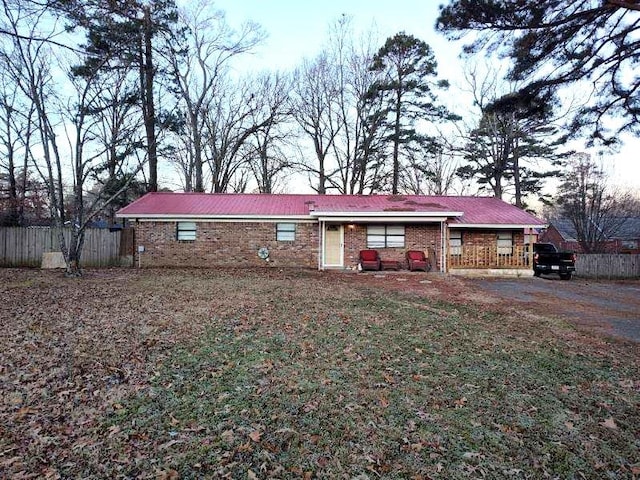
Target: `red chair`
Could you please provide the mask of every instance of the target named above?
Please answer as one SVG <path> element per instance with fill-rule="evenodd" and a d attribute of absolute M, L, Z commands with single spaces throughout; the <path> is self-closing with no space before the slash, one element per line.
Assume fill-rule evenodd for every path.
<path fill-rule="evenodd" d="M 415 251 L 407 251 L 406 254 L 408 265 L 410 271 L 415 271 L 422 270 L 426 272 L 431 271 L 431 263 L 425 255 L 423 251 Z"/>
<path fill-rule="evenodd" d="M 362 270 L 372 270 L 376 271 L 380 270 L 381 266 L 381 262 L 379 254 L 376 250 L 361 250 L 359 254 L 359 262 Z"/>

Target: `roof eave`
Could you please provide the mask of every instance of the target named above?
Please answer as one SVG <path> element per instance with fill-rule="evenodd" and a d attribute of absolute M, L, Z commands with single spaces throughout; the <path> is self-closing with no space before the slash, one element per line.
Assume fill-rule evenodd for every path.
<path fill-rule="evenodd" d="M 264 215 L 242 214 L 225 215 L 211 214 L 159 214 L 137 213 L 116 213 L 116 218 L 130 219 L 144 221 L 162 220 L 165 221 L 188 220 L 211 220 L 226 221 L 249 220 L 253 221 L 268 220 L 272 221 L 279 220 L 288 220 L 311 221 L 315 220 L 307 215 Z"/>
<path fill-rule="evenodd" d="M 319 216 L 316 220 L 323 222 L 334 222 L 357 223 L 388 223 L 392 222 L 397 223 L 428 223 L 445 222 L 449 218 L 445 216 L 431 216 L 427 217 L 423 216 L 365 216 L 353 215 L 351 216 Z"/>
<path fill-rule="evenodd" d="M 546 224 L 519 223 L 504 224 L 497 223 L 450 223 L 448 228 L 480 228 L 503 229 L 509 229 L 532 228 L 545 228 Z"/>
<path fill-rule="evenodd" d="M 409 218 L 412 217 L 420 218 L 431 217 L 442 217 L 446 218 L 463 216 L 464 212 L 452 211 L 441 211 L 421 212 L 411 211 L 394 210 L 390 211 L 379 211 L 373 212 L 351 211 L 330 212 L 324 211 L 311 211 L 310 214 L 313 217 L 322 217 L 326 219 L 341 217 L 352 217 L 365 218 L 376 217 L 390 219 L 388 218 L 405 217 Z"/>

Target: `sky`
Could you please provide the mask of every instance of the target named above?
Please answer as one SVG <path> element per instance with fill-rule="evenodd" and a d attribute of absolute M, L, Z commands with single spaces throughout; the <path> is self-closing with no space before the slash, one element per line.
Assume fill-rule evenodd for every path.
<path fill-rule="evenodd" d="M 326 0 L 312 2 L 308 1 L 274 0 L 219 0 L 212 5 L 224 11 L 230 24 L 235 25 L 248 20 L 254 21 L 263 26 L 269 36 L 264 46 L 254 58 L 257 67 L 269 67 L 284 68 L 295 67 L 305 56 L 312 57 L 319 53 L 328 36 L 329 25 L 343 15 L 352 17 L 356 30 L 365 31 L 374 26 L 379 32 L 382 40 L 400 31 L 404 31 L 429 43 L 436 52 L 444 50 L 440 46 L 445 47 L 448 42 L 434 31 L 433 27 L 438 13 L 438 2 L 430 0 L 398 0 L 394 2 L 374 0 Z"/>
<path fill-rule="evenodd" d="M 316 1 L 292 0 L 217 0 L 210 6 L 225 11 L 229 25 L 236 27 L 249 20 L 261 25 L 268 36 L 264 44 L 241 64 L 240 68 L 257 71 L 268 69 L 285 70 L 295 68 L 306 57 L 311 58 L 320 52 L 328 37 L 329 26 L 343 14 L 351 17 L 356 33 L 369 31 L 373 28 L 378 32 L 381 44 L 391 35 L 403 31 L 425 41 L 432 47 L 438 62 L 439 77 L 448 79 L 452 85 L 449 91 L 452 96 L 464 97 L 458 90 L 462 85 L 462 63 L 459 59 L 460 46 L 445 39 L 443 35 L 436 32 L 434 27 L 439 10 L 438 6 L 447 0 L 328 0 Z M 626 136 L 623 148 L 617 153 L 607 153 L 602 158 L 613 182 L 622 188 L 640 190 L 640 140 Z M 582 150 L 580 142 L 574 148 Z"/>

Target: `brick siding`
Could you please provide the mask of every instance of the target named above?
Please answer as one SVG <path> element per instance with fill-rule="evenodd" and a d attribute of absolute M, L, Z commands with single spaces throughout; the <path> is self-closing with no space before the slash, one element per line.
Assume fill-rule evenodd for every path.
<path fill-rule="evenodd" d="M 410 250 L 419 250 L 427 252 L 430 255 L 435 255 L 436 261 L 432 260 L 433 270 L 439 269 L 440 262 L 441 240 L 440 228 L 439 224 L 431 224 L 417 225 L 407 224 L 405 227 L 405 246 L 401 248 L 381 248 L 375 249 L 379 252 L 381 259 L 399 261 L 403 269 L 408 267 L 406 260 L 406 252 Z M 367 226 L 362 224 L 345 225 L 345 242 L 344 260 L 346 268 L 356 268 L 359 261 L 359 251 L 367 248 Z"/>
<path fill-rule="evenodd" d="M 497 246 L 497 230 L 462 230 L 462 244 L 470 246 Z M 511 231 L 513 235 L 513 246 L 524 246 L 524 231 Z"/>
<path fill-rule="evenodd" d="M 177 222 L 148 221 L 135 223 L 136 257 L 136 266 L 139 259 L 142 267 L 211 267 L 222 266 L 257 267 L 264 266 L 310 268 L 318 269 L 319 225 L 311 223 L 297 223 L 295 242 L 276 241 L 276 222 L 196 222 L 196 241 L 177 241 Z M 440 270 L 441 234 L 439 224 L 406 224 L 405 229 L 405 246 L 400 248 L 377 248 L 382 259 L 399 261 L 402 268 L 408 268 L 405 255 L 408 250 L 422 250 L 432 257 L 433 269 Z M 344 268 L 357 269 L 360 250 L 367 248 L 366 224 L 344 225 Z M 496 230 L 462 230 L 463 246 L 481 246 L 496 248 Z M 514 247 L 524 245 L 524 231 L 513 231 Z M 473 265 L 475 260 L 469 256 L 457 268 L 487 267 L 491 265 Z M 269 263 L 259 258 L 257 254 L 260 247 L 268 247 L 270 254 Z M 144 246 L 145 250 L 138 259 L 137 246 Z"/>
<path fill-rule="evenodd" d="M 146 249 L 140 258 L 142 267 L 172 267 L 263 266 L 317 268 L 318 240 L 318 225 L 310 223 L 297 223 L 295 242 L 276 241 L 276 222 L 196 222 L 196 241 L 177 241 L 177 222 L 140 222 L 135 224 L 136 236 L 136 247 L 142 245 Z M 259 258 L 257 252 L 262 247 L 268 248 L 270 253 L 269 263 Z"/>

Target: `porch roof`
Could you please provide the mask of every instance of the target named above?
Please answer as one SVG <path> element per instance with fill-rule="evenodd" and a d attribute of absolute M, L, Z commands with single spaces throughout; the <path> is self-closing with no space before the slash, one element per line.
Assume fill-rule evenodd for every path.
<path fill-rule="evenodd" d="M 400 195 L 327 195 L 283 194 L 219 194 L 154 192 L 147 194 L 117 212 L 117 217 L 136 219 L 165 219 L 186 218 L 195 219 L 236 218 L 267 219 L 271 218 L 324 219 L 371 221 L 385 219 L 389 221 L 435 221 L 447 218 L 452 226 L 516 225 L 527 226 L 543 226 L 544 222 L 532 215 L 501 200 L 491 197 Z"/>

